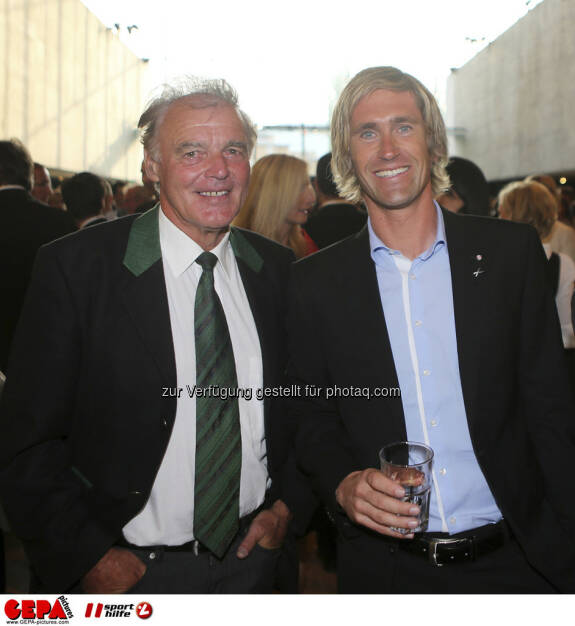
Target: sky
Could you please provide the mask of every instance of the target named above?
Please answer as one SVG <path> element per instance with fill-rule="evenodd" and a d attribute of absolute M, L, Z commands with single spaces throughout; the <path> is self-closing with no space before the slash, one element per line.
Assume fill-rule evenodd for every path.
<path fill-rule="evenodd" d="M 288 0 L 282 3 L 259 0 L 220 0 L 183 2 L 179 0 L 81 0 L 107 26 L 120 25 L 119 37 L 139 57 L 150 59 L 149 85 L 145 87 L 148 96 L 152 88 L 178 75 L 187 74 L 228 80 L 239 93 L 240 105 L 259 126 L 287 124 L 326 125 L 338 94 L 349 78 L 363 68 L 376 65 L 394 65 L 420 79 L 436 96 L 441 104 L 445 102 L 446 80 L 451 68 L 461 66 L 543 0 L 303 0 Z M 129 35 L 126 26 L 138 25 Z"/>

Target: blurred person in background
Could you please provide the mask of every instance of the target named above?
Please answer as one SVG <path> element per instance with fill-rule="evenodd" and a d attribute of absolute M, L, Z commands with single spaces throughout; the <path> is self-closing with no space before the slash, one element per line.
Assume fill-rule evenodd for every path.
<path fill-rule="evenodd" d="M 62 185 L 62 193 L 68 211 L 75 221 L 79 229 L 102 223 L 108 220 L 103 216 L 105 190 L 102 180 L 99 176 L 89 172 L 82 172 L 71 177 L 65 180 Z"/>
<path fill-rule="evenodd" d="M 301 227 L 307 222 L 309 212 L 315 204 L 316 197 L 307 173 L 307 164 L 299 158 L 282 154 L 272 154 L 264 157 L 257 161 L 253 168 L 247 196 L 234 225 L 259 233 L 292 249 L 299 259 L 319 249 Z"/>
<path fill-rule="evenodd" d="M 575 262 L 566 254 L 553 252 L 549 243 L 550 235 L 557 218 L 556 207 L 556 200 L 548 189 L 540 183 L 533 181 L 527 181 L 510 183 L 499 192 L 499 212 L 501 218 L 517 222 L 530 224 L 536 229 L 542 242 L 548 261 L 548 275 L 549 283 L 554 295 L 560 320 L 563 342 L 570 371 L 572 384 L 575 381 L 575 338 L 571 318 L 571 300 L 574 292 L 575 280 Z"/>
<path fill-rule="evenodd" d="M 317 246 L 321 249 L 338 241 L 358 232 L 365 224 L 367 220 L 367 213 L 340 197 L 332 175 L 331 166 L 331 152 L 322 156 L 317 162 L 315 185 L 318 198 L 318 207 L 311 215 L 305 226 L 305 230 Z"/>
<path fill-rule="evenodd" d="M 112 185 L 113 195 L 118 217 L 125 215 L 124 205 L 126 192 L 128 185 L 125 181 L 118 181 Z"/>
<path fill-rule="evenodd" d="M 132 185 L 125 190 L 124 198 L 123 200 L 122 215 L 130 215 L 138 212 L 138 208 L 148 201 L 149 199 L 148 193 L 143 185 Z"/>
<path fill-rule="evenodd" d="M 566 254 L 575 262 L 575 229 L 562 222 L 558 219 L 560 212 L 560 202 L 557 183 L 552 176 L 540 174 L 527 176 L 524 180 L 526 182 L 538 182 L 546 187 L 553 197 L 555 204 L 556 219 L 547 242 L 553 252 Z"/>
<path fill-rule="evenodd" d="M 40 246 L 75 230 L 75 226 L 70 216 L 39 201 L 31 195 L 34 167 L 31 156 L 23 144 L 16 140 L 0 141 L 0 265 L 2 269 L 0 276 L 0 299 L 2 303 L 0 310 L 0 370 L 6 372 L 9 349 L 23 303 L 30 277 L 35 256 Z"/>
<path fill-rule="evenodd" d="M 63 199 L 61 187 L 62 183 L 62 179 L 59 177 L 52 177 L 52 192 L 49 199 L 48 204 L 52 207 L 57 208 L 65 212 L 67 209 Z M 57 185 L 54 185 L 56 181 Z"/>
<path fill-rule="evenodd" d="M 575 226 L 575 189 L 569 185 L 562 185 L 559 192 L 561 208 L 560 211 L 560 219 L 569 226 Z"/>
<path fill-rule="evenodd" d="M 52 187 L 51 178 L 48 170 L 44 165 L 34 162 L 33 185 L 31 192 L 32 196 L 42 203 L 49 204 L 50 198 L 52 194 Z"/>
<path fill-rule="evenodd" d="M 452 212 L 463 214 L 481 215 L 486 216 L 490 214 L 488 183 L 481 169 L 474 163 L 467 159 L 459 157 L 451 157 L 446 168 L 451 182 L 451 188 L 437 197 L 437 202 L 444 208 Z"/>
<path fill-rule="evenodd" d="M 104 189 L 104 205 L 103 216 L 108 220 L 112 220 L 118 218 L 117 209 L 114 200 L 114 196 L 111 184 L 108 180 L 102 178 L 102 182 Z"/>

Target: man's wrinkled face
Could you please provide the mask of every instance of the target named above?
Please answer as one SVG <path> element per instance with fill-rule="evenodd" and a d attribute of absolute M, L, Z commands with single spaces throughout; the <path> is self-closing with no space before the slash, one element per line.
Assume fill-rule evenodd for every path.
<path fill-rule="evenodd" d="M 361 99 L 353 110 L 351 118 L 351 157 L 368 209 L 401 209 L 414 205 L 423 194 L 432 198 L 430 172 L 432 163 L 427 142 L 425 123 L 412 93 L 407 91 L 396 91 L 379 89 Z"/>
<path fill-rule="evenodd" d="M 160 182 L 160 201 L 165 216 L 195 241 L 206 231 L 218 231 L 226 228 L 237 214 L 246 195 L 250 170 L 247 137 L 242 123 L 233 107 L 222 103 L 207 105 L 201 96 L 180 99 L 170 106 L 156 131 L 156 149 L 153 154 L 147 151 L 145 159 L 148 176 L 155 182 Z"/>

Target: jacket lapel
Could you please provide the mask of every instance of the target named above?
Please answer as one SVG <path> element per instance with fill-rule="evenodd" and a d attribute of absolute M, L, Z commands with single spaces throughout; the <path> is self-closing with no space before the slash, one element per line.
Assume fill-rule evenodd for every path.
<path fill-rule="evenodd" d="M 283 367 L 286 356 L 278 340 L 279 334 L 286 331 L 282 328 L 283 320 L 279 318 L 284 312 L 278 310 L 277 304 L 274 298 L 274 291 L 267 275 L 263 259 L 247 238 L 238 228 L 230 227 L 230 243 L 234 252 L 244 287 L 252 313 L 258 334 L 262 356 L 263 384 L 264 388 L 278 385 L 284 382 L 273 377 Z M 270 433 L 270 416 L 271 398 L 264 397 L 264 413 L 265 429 L 268 437 Z"/>
<path fill-rule="evenodd" d="M 164 386 L 176 386 L 177 380 L 166 287 L 164 277 L 159 234 L 158 216 L 159 204 L 139 217 L 132 223 L 123 263 L 130 273 L 123 296 L 125 304 L 135 325 L 143 341 L 147 346 L 165 381 Z"/>
<path fill-rule="evenodd" d="M 348 256 L 349 263 L 340 276 L 340 285 L 341 293 L 347 293 L 346 298 L 341 300 L 343 307 L 337 314 L 342 314 L 345 318 L 345 327 L 349 328 L 356 350 L 361 350 L 365 367 L 362 371 L 366 386 L 375 387 L 399 387 L 387 326 L 380 296 L 375 264 L 371 258 L 368 229 L 364 227 L 350 242 L 351 250 Z M 407 436 L 402 404 L 400 400 L 396 401 L 372 399 L 368 404 L 371 411 L 372 433 L 381 433 L 381 437 L 391 441 L 405 440 Z"/>
<path fill-rule="evenodd" d="M 273 322 L 277 313 L 274 309 L 262 258 L 245 236 L 236 228 L 231 227 L 230 232 L 230 243 L 234 252 L 244 287 L 250 306 L 258 334 L 262 356 L 264 378 L 263 382 L 265 387 L 273 382 L 268 379 L 268 373 L 274 369 L 269 367 L 274 343 Z"/>
<path fill-rule="evenodd" d="M 443 211 L 452 280 L 452 288 L 455 323 L 460 375 L 468 422 L 473 440 L 477 441 L 473 431 L 475 423 L 475 408 L 477 404 L 477 394 L 480 356 L 483 303 L 488 296 L 488 261 L 485 250 L 475 244 L 473 236 L 465 217 L 455 215 L 447 211 Z"/>

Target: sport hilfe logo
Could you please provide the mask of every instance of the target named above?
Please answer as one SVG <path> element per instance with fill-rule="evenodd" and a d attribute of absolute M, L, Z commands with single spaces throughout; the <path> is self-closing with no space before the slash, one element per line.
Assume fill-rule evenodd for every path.
<path fill-rule="evenodd" d="M 52 603 L 47 600 L 42 600 L 24 599 L 21 603 L 14 599 L 7 600 L 4 607 L 4 611 L 9 620 L 65 620 L 73 617 L 73 614 L 65 597 L 61 596 Z"/>
<path fill-rule="evenodd" d="M 132 604 L 118 604 L 88 603 L 86 607 L 85 618 L 91 618 L 130 617 L 134 612 L 140 619 L 146 619 L 150 617 L 152 613 L 152 606 L 147 602 L 141 602 L 136 605 Z"/>

